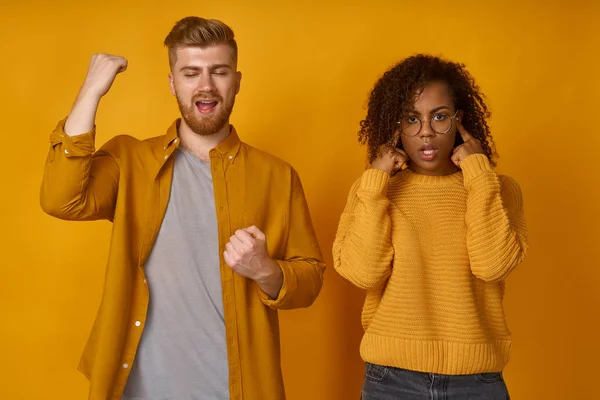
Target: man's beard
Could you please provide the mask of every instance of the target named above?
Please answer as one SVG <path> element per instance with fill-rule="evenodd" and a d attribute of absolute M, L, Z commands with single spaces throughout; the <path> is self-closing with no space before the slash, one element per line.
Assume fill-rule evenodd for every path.
<path fill-rule="evenodd" d="M 193 132 L 199 135 L 205 136 L 212 135 L 218 132 L 227 124 L 235 102 L 235 95 L 229 103 L 224 103 L 220 95 L 207 95 L 194 96 L 190 105 L 183 104 L 182 100 L 177 96 L 178 105 L 183 119 Z M 196 102 L 203 100 L 202 99 L 219 101 L 216 107 L 220 107 L 216 114 L 207 115 L 198 117 L 199 111 L 196 110 Z"/>

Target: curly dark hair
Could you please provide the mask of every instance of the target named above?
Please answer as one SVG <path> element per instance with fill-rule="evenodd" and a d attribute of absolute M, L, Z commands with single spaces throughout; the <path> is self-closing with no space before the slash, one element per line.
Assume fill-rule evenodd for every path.
<path fill-rule="evenodd" d="M 485 97 L 481 92 L 473 77 L 465 68 L 464 64 L 451 62 L 434 56 L 419 54 L 405 59 L 384 73 L 375 85 L 369 97 L 367 117 L 360 123 L 361 128 L 358 134 L 360 144 L 368 144 L 368 153 L 369 161 L 373 162 L 377 156 L 381 145 L 386 144 L 393 145 L 394 139 L 394 134 L 398 127 L 397 122 L 401 119 L 403 106 L 414 104 L 416 95 L 430 82 L 443 82 L 447 84 L 456 109 L 464 111 L 464 116 L 461 122 L 467 131 L 474 137 L 480 141 L 483 149 L 490 162 L 495 166 L 495 160 L 498 156 L 487 122 L 491 115 L 485 102 Z"/>

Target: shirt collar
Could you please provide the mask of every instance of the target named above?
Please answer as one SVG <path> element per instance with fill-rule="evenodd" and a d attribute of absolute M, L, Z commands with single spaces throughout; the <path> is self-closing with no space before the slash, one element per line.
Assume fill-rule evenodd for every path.
<path fill-rule="evenodd" d="M 230 160 L 234 160 L 238 155 L 241 145 L 241 141 L 234 126 L 230 124 L 230 132 L 228 136 L 210 152 L 211 154 L 215 153 Z M 164 139 L 164 150 L 174 144 L 178 146 L 179 143 L 178 128 L 182 119 L 177 119 L 168 129 Z"/>

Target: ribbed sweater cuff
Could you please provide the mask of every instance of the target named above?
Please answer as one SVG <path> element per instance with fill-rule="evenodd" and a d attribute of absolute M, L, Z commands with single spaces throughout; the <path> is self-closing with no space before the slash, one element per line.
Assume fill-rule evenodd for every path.
<path fill-rule="evenodd" d="M 369 168 L 362 174 L 359 190 L 364 190 L 376 193 L 384 193 L 387 191 L 387 187 L 390 177 L 388 173 L 382 170 L 374 168 Z"/>
<path fill-rule="evenodd" d="M 465 186 L 478 176 L 486 172 L 494 171 L 486 155 L 482 154 L 474 154 L 467 157 L 461 161 L 460 166 L 463 172 Z"/>

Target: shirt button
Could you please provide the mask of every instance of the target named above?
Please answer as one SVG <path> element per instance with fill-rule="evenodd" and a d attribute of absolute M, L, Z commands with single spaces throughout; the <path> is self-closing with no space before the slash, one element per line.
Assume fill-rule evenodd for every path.
<path fill-rule="evenodd" d="M 67 156 L 69 153 L 70 152 L 66 149 L 65 148 L 64 152 Z"/>
<path fill-rule="evenodd" d="M 164 156 L 165 161 L 167 158 L 168 160 L 169 155 L 168 154 Z"/>
<path fill-rule="evenodd" d="M 145 283 L 143 284 L 147 284 L 147 280 L 145 278 L 143 282 Z"/>
<path fill-rule="evenodd" d="M 177 137 L 174 141 L 174 143 L 177 143 L 178 142 L 178 138 Z"/>
<path fill-rule="evenodd" d="M 228 157 L 230 160 L 233 159 L 233 155 L 229 155 L 229 157 Z"/>
<path fill-rule="evenodd" d="M 135 324 L 135 326 L 139 327 L 140 325 L 141 327 L 141 322 L 140 321 L 136 321 Z"/>
<path fill-rule="evenodd" d="M 123 363 L 123 368 L 126 369 L 129 367 L 129 364 L 125 363 L 124 365 Z"/>

